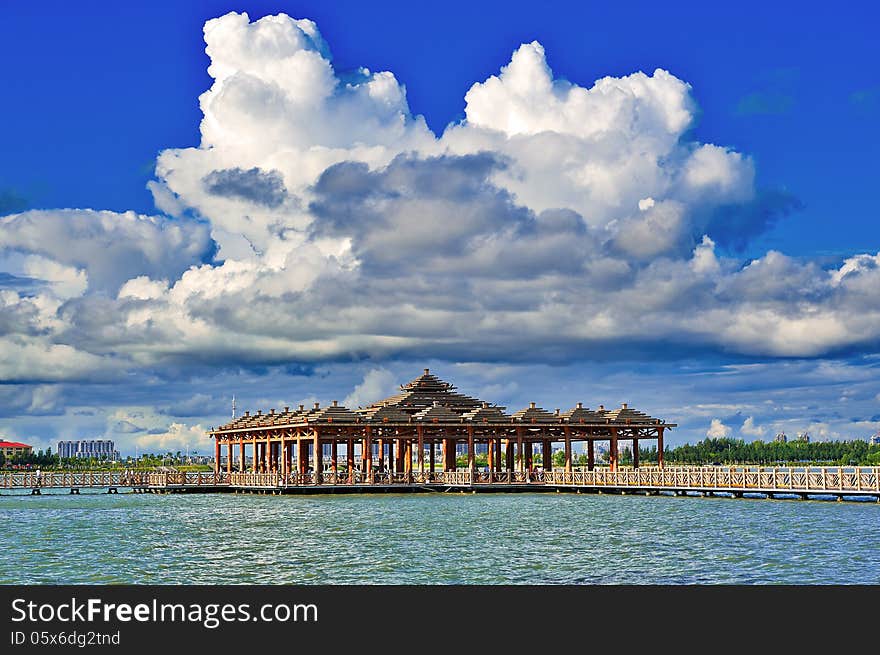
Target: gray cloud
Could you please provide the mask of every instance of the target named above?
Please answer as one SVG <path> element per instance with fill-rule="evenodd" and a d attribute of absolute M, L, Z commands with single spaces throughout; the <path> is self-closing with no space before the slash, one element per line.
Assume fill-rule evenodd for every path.
<path fill-rule="evenodd" d="M 241 199 L 271 208 L 276 208 L 283 204 L 287 197 L 287 193 L 281 173 L 276 170 L 264 171 L 257 167 L 246 170 L 237 167 L 233 168 L 212 171 L 203 178 L 203 184 L 208 192 L 217 196 Z"/>

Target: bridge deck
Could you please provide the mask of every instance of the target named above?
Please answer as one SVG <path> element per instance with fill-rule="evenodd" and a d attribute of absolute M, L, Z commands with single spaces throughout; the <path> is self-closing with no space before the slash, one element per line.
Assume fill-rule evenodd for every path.
<path fill-rule="evenodd" d="M 130 488 L 137 492 L 202 492 L 313 493 L 490 492 L 552 491 L 625 493 L 730 494 L 738 497 L 745 494 L 849 497 L 864 497 L 880 499 L 880 467 L 646 467 L 613 471 L 604 467 L 593 470 L 512 472 L 465 471 L 404 474 L 374 474 L 371 482 L 359 470 L 350 475 L 325 473 L 318 484 L 313 474 L 280 475 L 255 473 L 121 472 L 42 473 L 39 477 L 33 472 L 0 474 L 0 490 L 20 490 L 100 488 Z"/>

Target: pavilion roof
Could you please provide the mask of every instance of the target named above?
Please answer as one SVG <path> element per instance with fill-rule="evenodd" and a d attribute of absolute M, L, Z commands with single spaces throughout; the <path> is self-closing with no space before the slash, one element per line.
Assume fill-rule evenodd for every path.
<path fill-rule="evenodd" d="M 536 403 L 532 402 L 529 407 L 515 412 L 512 416 L 513 420 L 531 423 L 532 422 L 542 423 L 551 422 L 558 422 L 560 418 L 543 409 L 536 406 Z"/>
<path fill-rule="evenodd" d="M 620 407 L 606 412 L 604 418 L 613 423 L 652 424 L 660 423 L 660 420 L 652 417 L 642 412 L 629 407 L 625 402 Z"/>
<path fill-rule="evenodd" d="M 400 393 L 378 401 L 365 408 L 359 408 L 357 412 L 370 417 L 378 408 L 391 407 L 404 414 L 408 417 L 413 416 L 435 405 L 440 405 L 457 414 L 456 418 L 460 418 L 465 413 L 481 406 L 483 402 L 477 399 L 457 392 L 455 386 L 442 380 L 430 373 L 429 369 L 425 369 L 423 374 L 407 383 L 400 386 Z"/>
<path fill-rule="evenodd" d="M 337 401 L 333 401 L 332 404 L 323 408 L 316 407 L 308 416 L 308 422 L 330 423 L 334 422 L 341 423 L 355 423 L 359 418 L 356 414 L 344 406 L 339 405 Z"/>
<path fill-rule="evenodd" d="M 422 410 L 413 415 L 413 419 L 419 421 L 452 422 L 460 422 L 462 415 L 442 405 L 436 400 L 433 405 Z"/>
<path fill-rule="evenodd" d="M 508 423 L 512 420 L 511 416 L 503 412 L 504 407 L 494 406 L 484 402 L 482 406 L 464 414 L 462 418 L 467 421 L 478 422 L 501 422 Z"/>
<path fill-rule="evenodd" d="M 564 412 L 560 415 L 562 419 L 566 420 L 571 423 L 596 423 L 605 421 L 605 414 L 604 410 L 592 410 L 583 407 L 583 403 L 577 403 L 576 407 Z"/>
<path fill-rule="evenodd" d="M 423 374 L 400 386 L 399 393 L 353 411 L 333 401 L 331 405 L 323 407 L 316 403 L 309 409 L 300 404 L 297 410 L 285 407 L 282 413 L 272 409 L 266 414 L 261 410 L 254 414 L 248 412 L 219 427 L 217 431 L 236 430 L 306 423 L 391 423 L 436 422 L 508 423 L 513 422 L 530 423 L 629 424 L 644 425 L 659 424 L 670 425 L 624 404 L 614 410 L 606 410 L 602 404 L 596 409 L 588 409 L 580 402 L 573 408 L 561 413 L 557 409 L 555 414 L 539 407 L 535 403 L 510 415 L 505 413 L 504 408 L 458 392 L 455 386 L 430 373 L 429 369 L 425 369 Z"/>

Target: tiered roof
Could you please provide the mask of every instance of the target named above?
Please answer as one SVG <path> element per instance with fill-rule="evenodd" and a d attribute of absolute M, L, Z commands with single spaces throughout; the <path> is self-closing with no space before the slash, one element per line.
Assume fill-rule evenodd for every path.
<path fill-rule="evenodd" d="M 561 418 L 571 423 L 596 423 L 605 421 L 605 410 L 592 410 L 583 407 L 583 403 L 578 402 L 576 407 L 561 414 Z"/>
<path fill-rule="evenodd" d="M 433 422 L 457 422 L 461 420 L 462 415 L 445 406 L 439 404 L 439 401 L 435 400 L 432 406 L 424 409 L 413 415 L 413 419 L 418 421 Z"/>
<path fill-rule="evenodd" d="M 482 406 L 464 414 L 462 417 L 465 421 L 497 423 L 509 423 L 513 418 L 503 412 L 504 407 L 490 405 L 488 402 L 484 402 Z"/>
<path fill-rule="evenodd" d="M 660 422 L 659 419 L 654 418 L 640 411 L 628 407 L 627 403 L 623 403 L 619 408 L 606 412 L 604 418 L 613 423 L 640 424 L 655 424 Z"/>
<path fill-rule="evenodd" d="M 560 418 L 548 412 L 542 408 L 537 407 L 535 402 L 531 402 L 529 407 L 515 412 L 512 417 L 514 421 L 520 421 L 528 423 L 550 423 L 559 422 Z"/>
<path fill-rule="evenodd" d="M 301 405 L 295 410 L 285 407 L 283 412 L 278 413 L 272 408 L 267 415 L 260 411 L 253 415 L 248 412 L 219 427 L 218 431 L 308 423 L 402 423 L 425 422 L 452 423 L 470 422 L 477 423 L 526 423 L 559 424 L 563 423 L 632 425 L 663 424 L 661 420 L 649 416 L 624 404 L 619 408 L 608 411 L 601 404 L 595 411 L 584 407 L 582 402 L 562 413 L 557 409 L 555 414 L 536 406 L 534 402 L 528 407 L 509 415 L 504 412 L 504 408 L 457 392 L 455 386 L 434 376 L 425 368 L 423 374 L 400 387 L 399 393 L 356 410 L 351 410 L 334 401 L 331 405 L 322 408 L 318 402 L 308 409 Z"/>
<path fill-rule="evenodd" d="M 376 402 L 365 408 L 359 408 L 357 412 L 371 419 L 380 408 L 393 407 L 408 417 L 413 416 L 436 405 L 446 408 L 455 413 L 454 421 L 460 419 L 463 414 L 479 407 L 483 404 L 481 400 L 456 392 L 455 386 L 436 377 L 426 367 L 423 374 L 407 383 L 400 386 L 401 392 L 392 396 Z"/>

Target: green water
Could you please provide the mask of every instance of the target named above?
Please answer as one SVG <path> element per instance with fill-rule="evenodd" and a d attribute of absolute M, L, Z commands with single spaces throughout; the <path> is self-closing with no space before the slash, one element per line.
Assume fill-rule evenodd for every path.
<path fill-rule="evenodd" d="M 680 497 L 546 494 L 424 494 L 313 496 L 199 495 L 111 495 L 83 491 L 83 495 L 0 496 L 0 583 L 108 583 L 447 584 L 506 583 L 519 584 L 846 583 L 880 583 L 880 504 Z"/>

